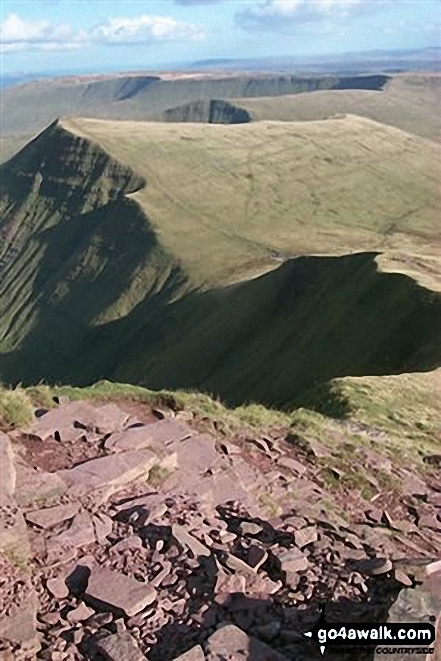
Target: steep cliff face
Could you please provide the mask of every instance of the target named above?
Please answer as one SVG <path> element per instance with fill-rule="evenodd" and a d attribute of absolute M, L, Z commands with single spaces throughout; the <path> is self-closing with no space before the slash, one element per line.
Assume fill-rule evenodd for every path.
<path fill-rule="evenodd" d="M 172 259 L 160 246 L 148 219 L 137 204 L 127 196 L 143 187 L 147 183 L 129 168 L 113 160 L 98 146 L 68 131 L 57 121 L 4 167 L 1 174 L 0 205 L 1 218 L 0 227 L 0 346 L 5 353 L 13 352 L 21 345 L 29 346 L 29 356 L 18 366 L 11 353 L 5 364 L 12 360 L 12 373 L 26 372 L 34 378 L 38 373 L 51 375 L 55 365 L 63 365 L 67 375 L 76 356 L 81 361 L 81 347 L 90 328 L 104 321 L 126 314 L 149 292 L 159 292 L 165 283 L 176 282 L 180 279 Z"/>
<path fill-rule="evenodd" d="M 202 100 L 167 110 L 164 114 L 164 120 L 170 122 L 191 122 L 219 124 L 236 124 L 247 123 L 251 121 L 251 117 L 246 110 L 231 103 L 221 100 L 200 101 Z"/>

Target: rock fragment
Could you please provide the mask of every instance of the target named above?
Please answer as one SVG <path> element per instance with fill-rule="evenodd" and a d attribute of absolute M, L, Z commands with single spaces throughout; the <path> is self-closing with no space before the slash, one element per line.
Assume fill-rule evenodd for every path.
<path fill-rule="evenodd" d="M 375 558 L 364 560 L 354 563 L 354 569 L 359 573 L 372 576 L 376 576 L 387 573 L 393 569 L 393 563 L 388 559 L 379 557 Z"/>
<path fill-rule="evenodd" d="M 184 548 L 189 549 L 195 558 L 202 556 L 211 556 L 211 551 L 188 532 L 183 526 L 175 523 L 172 527 L 172 535 Z"/>
<path fill-rule="evenodd" d="M 277 551 L 273 551 L 280 562 L 281 570 L 287 573 L 294 573 L 303 571 L 308 568 L 308 560 L 304 553 L 298 548 L 294 547 L 294 548 L 287 550 L 278 549 Z"/>
<path fill-rule="evenodd" d="M 277 462 L 279 467 L 286 468 L 301 477 L 306 471 L 306 467 L 302 464 L 296 460 L 290 457 L 285 456 L 281 456 Z"/>
<path fill-rule="evenodd" d="M 166 448 L 172 443 L 177 443 L 195 434 L 190 427 L 173 419 L 165 419 L 158 422 L 152 423 L 141 427 L 137 427 L 112 435 L 106 440 L 105 445 L 106 449 L 113 452 L 122 452 L 146 449 L 151 447 L 154 448 Z"/>
<path fill-rule="evenodd" d="M 317 528 L 314 526 L 308 526 L 310 527 L 303 528 L 294 532 L 294 537 L 296 545 L 301 549 L 310 544 L 317 541 L 318 537 Z"/>
<path fill-rule="evenodd" d="M 244 659 L 244 661 L 287 661 L 286 657 L 272 649 L 269 646 L 255 638 L 249 636 L 243 631 L 234 625 L 229 624 L 219 628 L 216 632 L 209 637 L 206 644 L 206 657 L 207 661 L 221 661 L 221 659 Z"/>
<path fill-rule="evenodd" d="M 102 656 L 108 661 L 146 661 L 146 657 L 143 655 L 134 638 L 128 631 L 123 631 L 125 632 L 113 634 L 102 638 L 97 642 L 97 649 Z"/>
<path fill-rule="evenodd" d="M 202 648 L 199 644 L 178 657 L 177 657 L 172 661 L 205 661 L 205 656 Z"/>
<path fill-rule="evenodd" d="M 95 535 L 97 542 L 101 544 L 105 542 L 107 537 L 111 534 L 113 526 L 113 522 L 111 518 L 101 512 L 100 512 L 93 515 L 92 519 L 92 523 L 94 528 Z"/>
<path fill-rule="evenodd" d="M 66 584 L 64 579 L 61 577 L 52 578 L 47 580 L 46 587 L 49 592 L 54 598 L 59 600 L 62 599 L 67 598 L 69 594 L 69 590 Z"/>
<path fill-rule="evenodd" d="M 27 521 L 43 529 L 48 529 L 72 518 L 79 512 L 80 507 L 80 503 L 70 503 L 65 505 L 60 505 L 28 512 L 24 515 Z"/>
<path fill-rule="evenodd" d="M 84 496 L 104 487 L 108 490 L 108 495 L 127 484 L 143 478 L 147 478 L 151 468 L 159 461 L 154 453 L 147 451 L 141 452 L 126 452 L 116 455 L 111 455 L 90 460 L 73 468 L 59 471 L 55 474 L 67 484 L 71 493 L 78 496 Z"/>
<path fill-rule="evenodd" d="M 67 615 L 67 620 L 70 622 L 75 624 L 87 620 L 95 614 L 95 611 L 87 606 L 82 602 L 78 607 L 70 611 Z"/>
<path fill-rule="evenodd" d="M 156 589 L 149 584 L 141 582 L 133 578 L 112 570 L 100 568 L 92 568 L 85 595 L 85 600 L 93 606 L 100 608 L 110 609 L 125 613 L 129 617 L 134 616 L 156 600 Z"/>
<path fill-rule="evenodd" d="M 268 557 L 268 552 L 264 549 L 254 544 L 249 547 L 248 552 L 247 558 L 247 562 L 256 572 L 264 564 Z"/>
<path fill-rule="evenodd" d="M 246 521 L 242 521 L 240 525 L 240 529 L 243 535 L 244 534 L 253 535 L 253 536 L 259 534 L 263 530 L 262 526 L 253 522 Z"/>

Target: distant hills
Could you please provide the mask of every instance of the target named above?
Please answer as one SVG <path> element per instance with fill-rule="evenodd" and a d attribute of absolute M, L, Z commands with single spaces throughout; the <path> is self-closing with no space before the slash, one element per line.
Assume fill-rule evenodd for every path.
<path fill-rule="evenodd" d="M 289 71 L 330 72 L 342 74 L 353 74 L 374 71 L 393 72 L 422 70 L 427 71 L 441 71 L 441 48 L 433 47 L 422 49 L 382 50 L 362 52 L 351 52 L 340 54 L 282 57 L 270 57 L 247 59 L 217 59 L 199 60 L 191 64 L 188 68 L 197 70 L 204 69 L 252 70 L 259 71 Z"/>

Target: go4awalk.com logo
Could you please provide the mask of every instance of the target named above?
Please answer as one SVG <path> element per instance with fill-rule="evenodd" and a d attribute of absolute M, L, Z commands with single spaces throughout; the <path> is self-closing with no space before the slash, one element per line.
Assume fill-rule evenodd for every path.
<path fill-rule="evenodd" d="M 435 640 L 435 627 L 432 623 L 394 624 L 326 623 L 324 609 L 322 605 L 319 621 L 311 631 L 304 633 L 304 636 L 314 641 L 318 644 L 321 654 L 324 655 L 327 649 L 357 647 L 371 647 L 384 648 L 377 650 L 387 654 L 393 654 L 397 651 L 395 646 L 409 649 L 410 653 L 423 654 L 431 654 L 434 650 L 430 647 Z"/>

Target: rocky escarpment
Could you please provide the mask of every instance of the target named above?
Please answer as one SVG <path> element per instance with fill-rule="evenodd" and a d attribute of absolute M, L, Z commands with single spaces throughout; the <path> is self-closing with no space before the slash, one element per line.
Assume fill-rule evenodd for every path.
<path fill-rule="evenodd" d="M 426 622 L 441 615 L 440 564 L 437 560 L 441 539 L 441 493 L 428 473 L 425 478 L 395 465 L 387 468 L 383 440 L 366 427 L 371 443 L 360 447 L 355 462 L 367 467 L 376 497 L 370 503 L 354 486 L 338 497 L 323 478 L 326 470 L 342 479 L 332 462 L 334 452 L 312 437 L 307 429 L 299 435 L 281 427 L 268 430 L 264 436 L 222 435 L 188 413 L 164 407 L 134 409 L 133 404 L 100 405 L 62 400 L 57 409 L 39 409 L 33 425 L 0 434 L 2 477 L 0 484 L 0 657 L 9 660 L 79 661 L 83 660 L 220 661 L 226 658 L 275 661 L 311 661 L 322 657 L 313 642 L 301 636 L 317 622 L 320 604 L 326 602 L 328 619 L 335 622 Z M 403 492 L 383 491 L 376 479 L 386 469 Z M 353 647 L 338 658 L 355 661 L 367 658 Z"/>
<path fill-rule="evenodd" d="M 167 110 L 164 114 L 164 120 L 170 122 L 197 122 L 221 124 L 233 124 L 246 123 L 251 121 L 251 116 L 246 110 L 226 101 L 218 100 L 205 101 L 201 100 L 181 106 Z"/>

